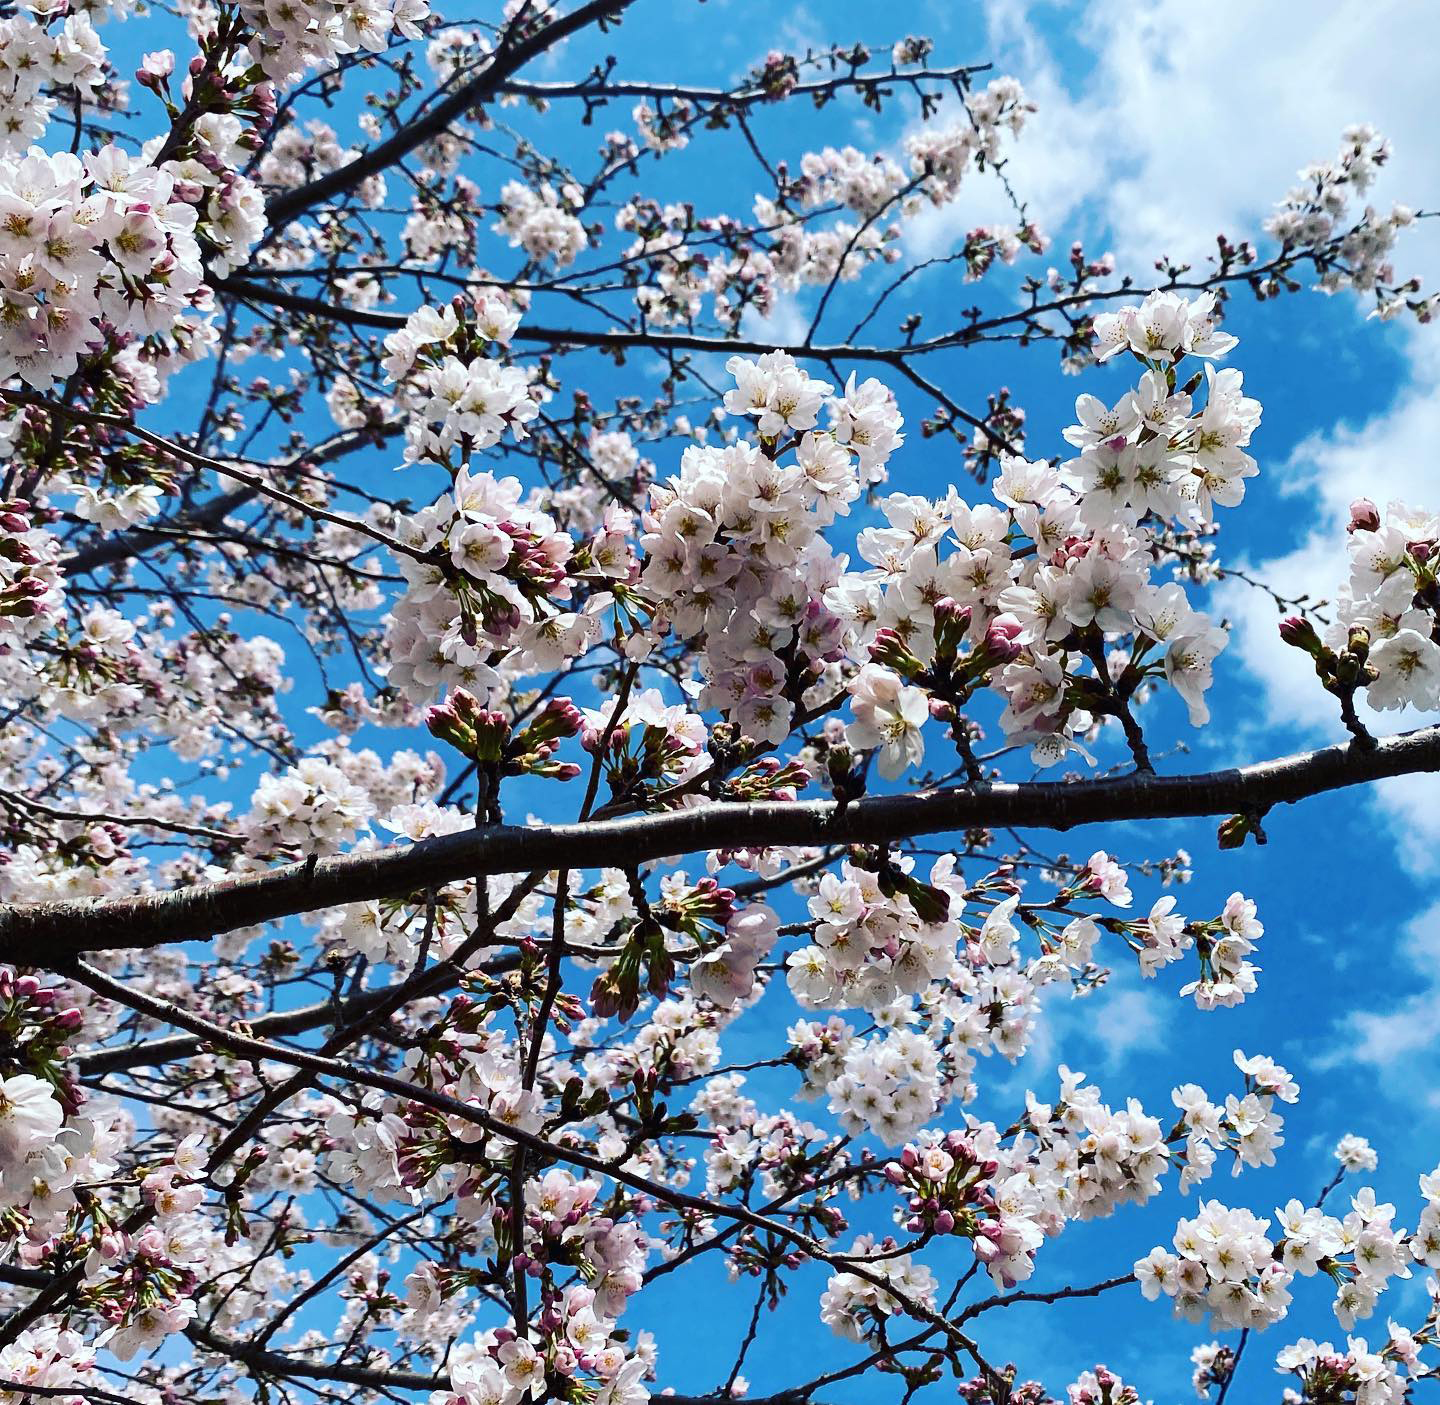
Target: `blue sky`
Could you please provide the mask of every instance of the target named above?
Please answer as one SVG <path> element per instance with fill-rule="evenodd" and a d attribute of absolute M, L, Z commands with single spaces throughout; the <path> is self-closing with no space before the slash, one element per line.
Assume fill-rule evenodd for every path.
<path fill-rule="evenodd" d="M 728 83 L 773 45 L 796 49 L 820 40 L 862 38 L 879 46 L 909 31 L 934 35 L 939 63 L 989 60 L 1022 80 L 1039 109 L 1008 170 L 1060 257 L 1077 236 L 1095 253 L 1109 247 L 1140 281 L 1159 254 L 1203 256 L 1218 231 L 1249 236 L 1304 163 L 1331 156 L 1347 123 L 1371 121 L 1394 140 L 1395 156 L 1375 199 L 1440 206 L 1440 152 L 1433 140 L 1433 56 L 1440 44 L 1440 9 L 1421 3 L 1314 4 L 1304 11 L 1233 3 L 953 4 L 912 0 L 885 7 L 831 0 L 795 5 L 743 0 L 672 4 L 640 0 L 635 19 L 596 50 L 619 53 L 625 75 Z M 1051 1002 L 1040 1045 L 1019 1071 L 982 1067 L 982 1114 L 1009 1120 L 1028 1081 L 1047 1097 L 1058 1062 L 1087 1070 L 1114 1102 L 1133 1094 L 1162 1116 L 1175 1083 L 1195 1080 L 1217 1097 L 1236 1086 L 1230 1051 L 1267 1052 L 1292 1069 L 1303 1087 L 1276 1170 L 1214 1179 L 1206 1191 L 1266 1215 L 1292 1194 L 1311 1199 L 1331 1172 L 1330 1148 L 1345 1131 L 1367 1136 L 1382 1156 L 1374 1186 L 1410 1225 L 1418 1212 L 1414 1176 L 1440 1162 L 1440 1087 L 1430 1074 L 1440 1022 L 1440 791 L 1430 777 L 1395 784 L 1376 798 L 1339 794 L 1269 818 L 1269 848 L 1218 854 L 1211 822 L 1090 831 L 1066 841 L 1071 854 L 1106 846 L 1127 860 L 1189 849 L 1196 878 L 1177 893 L 1182 911 L 1207 917 L 1238 887 L 1257 900 L 1265 927 L 1260 991 L 1240 1010 L 1202 1015 L 1178 997 L 1173 973 L 1146 988 L 1126 969 L 1088 1002 Z M 1440 332 L 1367 323 L 1357 302 L 1305 294 L 1263 308 L 1238 295 L 1228 325 L 1242 340 L 1232 358 L 1266 412 L 1253 448 L 1262 468 L 1243 509 L 1228 515 L 1221 552 L 1288 592 L 1328 593 L 1342 580 L 1344 505 L 1358 492 L 1440 503 Z M 1166 757 L 1164 769 L 1205 769 L 1335 740 L 1343 733 L 1302 657 L 1278 644 L 1270 599 L 1236 584 L 1211 607 L 1237 621 L 1234 641 L 1219 663 L 1210 728 L 1193 733 L 1173 711 L 1156 737 L 1183 739 L 1191 754 Z M 1159 1403 L 1189 1397 L 1189 1347 L 1211 1338 L 1127 1291 L 1061 1309 L 1018 1307 L 986 1318 L 980 1338 L 992 1360 L 1011 1358 L 1055 1389 L 1104 1360 Z M 627 1323 L 657 1330 L 664 1384 L 700 1392 L 723 1381 L 752 1303 L 713 1269 L 664 1279 L 633 1305 Z M 976 401 L 1005 383 L 1027 410 L 1032 455 L 1057 455 L 1076 393 L 1117 394 L 1123 368 L 1063 379 L 1050 349 L 965 352 L 944 369 Z M 1043 1249 L 1033 1288 L 1096 1280 L 1124 1270 L 1195 1204 L 1169 1193 L 1154 1210 L 1075 1229 Z M 823 1274 L 803 1274 L 745 1369 L 757 1395 L 850 1358 L 815 1316 Z M 825 142 L 892 148 L 904 121 L 849 108 L 765 118 L 771 149 L 792 159 Z M 746 205 L 756 182 L 743 149 L 721 138 L 702 174 L 685 155 L 664 164 L 647 190 L 693 198 L 704 211 Z M 1295 1317 L 1252 1345 L 1235 1401 L 1272 1397 L 1274 1351 L 1303 1332 L 1328 1336 L 1321 1285 L 1301 1283 Z M 911 249 L 930 255 L 1001 211 L 995 189 L 978 180 L 953 208 L 923 222 Z M 964 474 L 947 449 L 916 434 L 892 464 L 892 487 L 937 495 Z M 1007 306 L 1005 279 L 976 288 L 935 277 L 916 284 L 931 327 L 971 302 Z M 1400 271 L 1440 282 L 1440 235 L 1427 227 L 1401 246 Z M 577 158 L 624 115 L 614 109 L 588 130 L 565 118 L 537 129 Z M 894 1382 L 875 1377 L 828 1391 L 826 1399 L 880 1405 L 895 1399 Z M 726 1054 L 739 1059 L 780 1035 L 779 1015 L 737 1029 Z M 772 330 L 786 339 L 809 320 L 807 306 L 780 309 Z M 105 32 L 120 48 L 161 42 L 134 25 Z M 557 71 L 576 74 L 595 53 L 576 45 Z M 1418 1299 L 1414 1283 L 1385 1300 L 1393 1313 Z M 1159 889 L 1137 879 L 1137 907 L 1145 910 Z M 912 429 L 924 407 L 900 393 Z M 756 1085 L 782 1098 L 790 1084 L 778 1078 Z M 652 455 L 666 472 L 678 457 L 660 446 Z M 366 745 L 415 741 L 364 732 Z M 622 381 L 606 369 L 595 384 L 618 391 Z M 849 327 L 842 298 L 832 328 Z"/>

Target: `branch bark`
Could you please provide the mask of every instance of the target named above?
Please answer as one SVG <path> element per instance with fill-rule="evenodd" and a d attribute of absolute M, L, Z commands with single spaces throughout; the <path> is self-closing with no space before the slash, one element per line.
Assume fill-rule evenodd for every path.
<path fill-rule="evenodd" d="M 647 860 L 735 845 L 794 846 L 884 842 L 980 826 L 1067 830 L 1075 826 L 1116 821 L 1258 813 L 1322 793 L 1400 775 L 1440 771 L 1439 725 L 1382 740 L 1372 748 L 1347 743 L 1238 768 L 1185 776 L 1137 774 L 1115 779 L 1072 783 L 997 784 L 982 790 L 946 788 L 912 794 L 867 797 L 842 808 L 831 801 L 710 804 L 663 813 L 540 827 L 496 825 L 424 840 L 409 846 L 302 862 L 166 892 L 119 898 L 70 900 L 0 908 L 0 962 L 48 967 L 89 951 L 131 949 L 204 939 L 235 929 L 327 907 L 418 892 L 470 877 L 572 867 L 630 866 Z"/>

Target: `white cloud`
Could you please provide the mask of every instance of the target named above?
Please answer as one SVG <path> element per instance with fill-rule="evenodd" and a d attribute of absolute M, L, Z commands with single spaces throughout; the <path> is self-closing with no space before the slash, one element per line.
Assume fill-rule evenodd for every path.
<path fill-rule="evenodd" d="M 753 341 L 768 342 L 775 345 L 796 345 L 805 342 L 813 312 L 806 308 L 796 293 L 780 292 L 775 296 L 768 316 L 762 316 L 753 307 L 747 308 L 742 317 L 741 330 L 744 336 Z"/>
<path fill-rule="evenodd" d="M 1125 265 L 1142 275 L 1159 255 L 1203 259 L 1219 232 L 1250 233 L 1292 184 L 1298 167 L 1334 155 L 1343 127 L 1370 122 L 1391 137 L 1397 154 L 1374 192 L 1378 201 L 1429 198 L 1440 159 L 1433 137 L 1433 54 L 1440 45 L 1440 7 L 1415 5 L 1408 0 L 1356 0 L 1307 8 L 1302 18 L 1288 5 L 1255 5 L 1247 0 L 1097 0 L 1082 7 L 1056 6 L 1031 0 L 987 0 L 988 44 L 997 70 L 1019 77 L 1039 109 L 1015 146 L 1007 172 L 1043 228 L 1065 241 L 1079 234 L 1115 249 Z M 978 221 L 1004 214 L 998 192 L 978 182 L 957 205 L 926 217 L 915 236 L 930 254 Z M 1056 27 L 1074 25 L 1074 41 L 1053 42 Z"/>
<path fill-rule="evenodd" d="M 1015 146 L 1006 173 L 1041 225 L 1063 245 L 1081 235 L 1091 253 L 1112 247 L 1123 270 L 1142 278 L 1159 254 L 1203 260 L 1217 232 L 1252 236 L 1304 164 L 1332 156 L 1345 126 L 1368 122 L 1392 139 L 1394 155 L 1369 197 L 1382 208 L 1394 200 L 1432 208 L 1440 191 L 1440 146 L 1434 140 L 1432 55 L 1440 48 L 1440 8 L 1395 0 L 1351 0 L 1307 8 L 1301 21 L 1292 7 L 1235 0 L 1099 0 L 1079 8 L 1038 0 L 987 0 L 988 42 L 998 70 L 1019 77 L 1039 109 Z M 1423 327 L 1409 338 L 1410 374 L 1387 409 L 1360 424 L 1328 423 L 1307 437 L 1284 464 L 1263 463 L 1296 498 L 1296 519 L 1316 525 L 1292 550 L 1241 564 L 1288 596 L 1330 597 L 1347 576 L 1344 529 L 1349 501 L 1360 495 L 1440 506 L 1434 446 L 1440 442 L 1440 333 Z M 1261 687 L 1266 722 L 1281 716 L 1317 739 L 1343 738 L 1334 700 L 1321 690 L 1306 659 L 1278 639 L 1276 605 L 1266 594 L 1234 583 L 1218 603 L 1237 625 L 1226 664 L 1240 661 Z M 1397 833 L 1401 860 L 1415 872 L 1440 871 L 1440 810 L 1427 777 L 1378 787 L 1372 798 Z M 995 183 L 976 182 L 959 203 L 921 218 L 915 250 L 926 256 L 941 252 L 977 222 L 1005 215 Z M 1419 272 L 1428 291 L 1440 282 L 1440 219 L 1408 231 L 1396 254 L 1401 276 Z M 1413 713 L 1371 716 L 1381 733 L 1419 724 Z M 1356 300 L 1356 337 L 1378 339 L 1376 325 L 1361 328 Z"/>
<path fill-rule="evenodd" d="M 1400 948 L 1409 964 L 1421 974 L 1416 991 L 1387 1010 L 1356 1011 L 1347 1018 L 1341 1043 L 1318 1064 L 1322 1067 L 1335 1067 L 1348 1062 L 1361 1062 L 1384 1068 L 1432 1047 L 1440 1036 L 1440 940 L 1440 901 L 1415 916 L 1403 929 Z"/>
<path fill-rule="evenodd" d="M 1419 328 L 1410 336 L 1410 379 L 1387 409 L 1356 426 L 1342 422 L 1303 439 L 1286 462 L 1273 469 L 1315 526 L 1304 542 L 1291 552 L 1244 564 L 1248 571 L 1293 598 L 1305 592 L 1313 599 L 1329 599 L 1348 574 L 1345 525 L 1350 501 L 1366 495 L 1383 506 L 1393 499 L 1434 506 L 1440 499 L 1440 474 L 1436 473 L 1434 444 L 1440 443 L 1440 341 L 1433 328 Z M 1262 687 L 1270 716 L 1283 716 L 1299 727 L 1333 739 L 1343 737 L 1335 701 L 1317 685 L 1307 657 L 1279 641 L 1275 604 L 1262 593 L 1235 582 L 1220 591 L 1218 605 L 1234 622 L 1231 654 Z M 1428 875 L 1440 869 L 1440 806 L 1435 803 L 1435 777 L 1424 775 L 1385 782 L 1370 796 L 1396 834 L 1400 859 L 1411 872 Z M 1405 730 L 1427 721 L 1412 711 L 1377 713 L 1361 705 L 1362 719 L 1377 734 Z"/>
<path fill-rule="evenodd" d="M 1160 1049 L 1163 1044 L 1162 1035 L 1161 1004 L 1152 994 L 1135 989 L 1102 992 L 1091 1000 L 1093 1022 L 1090 1033 L 1102 1049 L 1105 1064 L 1113 1068 L 1130 1054 Z M 1173 991 L 1164 991 L 1161 998 L 1174 998 Z"/>

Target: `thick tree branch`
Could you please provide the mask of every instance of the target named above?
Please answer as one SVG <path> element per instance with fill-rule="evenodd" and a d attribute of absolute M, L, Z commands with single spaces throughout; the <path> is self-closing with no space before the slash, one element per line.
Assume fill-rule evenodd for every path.
<path fill-rule="evenodd" d="M 1092 823 L 1260 812 L 1322 793 L 1400 775 L 1440 771 L 1440 725 L 1382 740 L 1371 749 L 1350 742 L 1235 769 L 1185 776 L 1134 775 L 1095 782 L 998 784 L 982 791 L 948 787 L 909 795 L 873 796 L 840 808 L 834 802 L 711 804 L 665 813 L 575 824 L 529 827 L 496 825 L 424 840 L 413 845 L 293 864 L 164 893 L 105 899 L 77 899 L 0 909 L 0 962 L 45 967 L 88 951 L 140 948 L 208 938 L 227 931 L 331 906 L 416 892 L 475 876 L 574 867 L 618 866 L 733 845 L 799 845 L 884 842 L 972 827 L 1014 826 L 1061 830 Z"/>

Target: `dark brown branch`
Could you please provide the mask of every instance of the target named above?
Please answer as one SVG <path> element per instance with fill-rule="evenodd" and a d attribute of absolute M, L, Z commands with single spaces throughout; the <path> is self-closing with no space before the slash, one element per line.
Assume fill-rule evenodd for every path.
<path fill-rule="evenodd" d="M 1134 1273 L 1126 1273 L 1093 1284 L 1080 1287 L 1065 1287 L 1048 1291 L 1022 1291 L 996 1295 L 967 1306 L 955 1320 L 963 1323 L 995 1308 L 1026 1302 L 1049 1304 L 1068 1299 L 1096 1297 L 1115 1288 L 1136 1282 Z"/>
<path fill-rule="evenodd" d="M 270 1037 L 302 1033 L 336 1022 L 353 1023 L 395 996 L 395 987 L 379 987 L 353 995 L 338 1007 L 332 999 L 262 1016 L 247 1021 L 247 1028 L 257 1036 Z M 82 1078 L 95 1078 L 114 1072 L 143 1067 L 159 1067 L 176 1060 L 189 1058 L 201 1051 L 204 1041 L 197 1036 L 183 1034 L 162 1037 L 134 1044 L 92 1050 L 77 1055 L 70 1063 Z M 456 982 L 460 973 L 447 962 L 434 966 L 413 984 L 413 999 L 440 994 Z M 517 950 L 487 960 L 474 969 L 492 976 L 518 969 L 521 958 Z"/>
<path fill-rule="evenodd" d="M 673 102 L 679 101 L 718 105 L 725 109 L 759 103 L 776 103 L 782 99 L 765 87 L 742 87 L 731 90 L 636 80 L 588 79 L 577 82 L 507 82 L 496 87 L 499 94 L 551 101 L 572 98 L 594 101 L 622 97 L 644 97 Z M 942 69 L 918 69 L 907 72 L 858 72 L 807 83 L 798 83 L 784 90 L 783 100 L 832 96 L 849 89 L 878 90 L 886 97 L 885 85 L 961 84 L 977 74 L 992 69 L 990 62 Z"/>
<path fill-rule="evenodd" d="M 341 904 L 413 893 L 480 875 L 577 867 L 631 866 L 647 860 L 735 845 L 802 845 L 883 842 L 980 826 L 1009 826 L 1064 830 L 1083 824 L 1246 813 L 1397 775 L 1440 771 L 1440 725 L 1382 740 L 1368 749 L 1351 742 L 1239 768 L 1185 776 L 1134 775 L 1091 782 L 995 785 L 983 792 L 948 787 L 914 794 L 869 797 L 842 808 L 830 801 L 712 804 L 665 813 L 583 823 L 530 827 L 496 825 L 428 839 L 408 846 L 297 863 L 158 894 L 102 899 L 77 899 L 0 909 L 0 961 L 43 967 L 88 951 L 140 948 L 207 938 L 227 931 Z"/>

